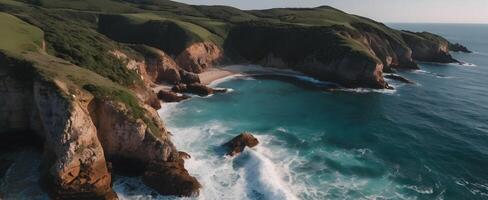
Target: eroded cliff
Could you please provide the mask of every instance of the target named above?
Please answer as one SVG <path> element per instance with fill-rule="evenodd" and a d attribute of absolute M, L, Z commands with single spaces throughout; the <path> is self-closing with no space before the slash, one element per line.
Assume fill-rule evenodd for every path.
<path fill-rule="evenodd" d="M 148 166 L 183 162 L 171 141 L 170 136 L 153 108 L 129 93 L 108 80 L 92 72 L 67 63 L 55 64 L 63 61 L 47 55 L 33 52 L 24 54 L 25 60 L 4 53 L 0 54 L 0 100 L 0 117 L 2 125 L 1 134 L 14 134 L 21 131 L 40 135 L 44 143 L 41 171 L 41 184 L 53 199 L 112 199 L 117 197 L 111 188 L 111 169 L 127 168 L 128 163 L 138 164 L 133 168 L 139 168 L 136 174 L 141 176 L 149 170 Z M 182 163 L 173 168 L 158 173 L 166 173 L 170 170 L 178 171 L 159 179 L 177 180 L 181 179 L 190 180 L 190 184 L 183 185 L 164 191 L 169 195 L 198 195 L 199 184 L 197 180 L 189 175 Z M 91 76 L 87 79 L 78 80 L 79 76 Z M 164 186 L 151 184 L 156 190 Z M 103 87 L 115 87 L 108 91 Z M 151 173 L 156 173 L 152 168 Z"/>

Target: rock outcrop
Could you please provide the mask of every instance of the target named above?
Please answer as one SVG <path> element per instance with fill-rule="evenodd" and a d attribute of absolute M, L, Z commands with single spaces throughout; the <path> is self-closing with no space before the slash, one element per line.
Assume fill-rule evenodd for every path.
<path fill-rule="evenodd" d="M 69 94 L 64 86 L 61 82 L 50 83 L 40 82 L 34 82 L 33 91 L 35 102 L 33 109 L 37 109 L 42 124 L 45 141 L 45 146 L 42 167 L 42 184 L 52 197 L 64 199 L 71 198 L 104 198 L 107 196 L 113 196 L 113 192 L 111 188 L 111 176 L 107 167 L 104 152 L 97 135 L 97 130 L 92 121 L 86 108 L 86 103 L 92 100 L 93 96 L 80 93 L 73 102 L 69 100 L 61 94 Z"/>
<path fill-rule="evenodd" d="M 166 91 L 162 90 L 158 92 L 158 98 L 164 102 L 179 102 L 186 99 L 190 98 L 189 96 L 182 94 L 177 93 L 170 91 Z"/>
<path fill-rule="evenodd" d="M 419 61 L 430 62 L 447 63 L 460 62 L 453 58 L 449 53 L 449 42 L 443 38 L 437 35 L 426 32 L 416 33 L 407 31 L 403 31 L 402 34 L 403 39 L 412 50 L 412 58 Z"/>
<path fill-rule="evenodd" d="M 146 172 L 144 173 L 143 180 L 145 184 L 153 188 L 161 194 L 165 195 L 186 196 L 199 196 L 199 190 L 201 187 L 200 183 L 194 177 L 190 176 L 188 172 L 184 167 L 184 162 L 180 157 L 176 161 L 172 162 L 156 163 L 150 164 L 147 168 Z"/>
<path fill-rule="evenodd" d="M 133 47 L 140 52 L 145 57 L 146 69 L 147 74 L 150 80 L 154 83 L 162 83 L 164 82 L 172 84 L 176 83 L 181 82 L 180 68 L 172 58 L 164 52 L 158 49 L 145 46 L 137 46 Z"/>
<path fill-rule="evenodd" d="M 239 154 L 247 147 L 251 148 L 256 146 L 260 143 L 259 142 L 251 133 L 245 132 L 235 137 L 231 140 L 223 145 L 229 149 L 229 151 L 226 155 L 233 156 Z"/>
<path fill-rule="evenodd" d="M 199 77 L 198 74 L 192 73 L 193 72 L 188 72 L 184 70 L 180 70 L 179 72 L 181 76 L 181 82 L 185 84 L 201 83 L 199 82 L 201 82 Z"/>
<path fill-rule="evenodd" d="M 386 78 L 388 78 L 394 80 L 400 81 L 401 82 L 409 84 L 414 84 L 414 82 L 406 78 L 399 75 L 393 74 L 389 74 L 384 76 Z"/>
<path fill-rule="evenodd" d="M 2 127 L 0 134 L 5 134 L 19 132 L 31 132 L 39 135 L 44 143 L 41 170 L 41 185 L 53 199 L 114 199 L 118 198 L 111 188 L 112 181 L 111 168 L 120 169 L 132 166 L 123 165 L 135 161 L 141 166 L 136 175 L 143 175 L 146 171 L 155 176 L 159 176 L 160 181 L 171 182 L 175 180 L 187 185 L 178 186 L 183 190 L 176 190 L 171 193 L 175 195 L 185 196 L 198 193 L 199 184 L 197 180 L 186 172 L 183 164 L 170 168 L 157 169 L 147 167 L 151 165 L 167 166 L 171 163 L 183 163 L 180 154 L 170 140 L 170 135 L 165 129 L 156 111 L 140 99 L 135 98 L 127 103 L 116 101 L 106 95 L 96 96 L 93 87 L 79 87 L 66 80 L 57 79 L 55 75 L 49 79 L 44 78 L 39 75 L 30 61 L 23 61 L 1 54 L 0 59 L 0 120 Z M 168 172 L 164 170 L 178 170 L 178 173 Z M 65 65 L 67 69 L 77 66 Z M 77 69 L 92 76 L 96 75 Z M 22 70 L 22 74 L 16 73 L 17 70 Z"/>
<path fill-rule="evenodd" d="M 206 86 L 202 84 L 196 83 L 192 83 L 194 84 L 179 84 L 175 85 L 172 89 L 173 92 L 182 93 L 188 93 L 195 94 L 201 96 L 207 96 L 211 94 L 218 93 L 222 93 L 227 91 L 224 89 L 214 89 Z"/>
<path fill-rule="evenodd" d="M 191 45 L 178 55 L 176 59 L 176 63 L 182 68 L 187 71 L 197 73 L 201 73 L 207 68 L 211 67 L 218 62 L 222 58 L 223 54 L 222 50 L 216 45 L 210 42 L 203 42 L 199 43 L 195 43 Z"/>
<path fill-rule="evenodd" d="M 458 43 L 449 43 L 449 50 L 455 52 L 461 52 L 468 53 L 472 53 L 472 51 L 467 48 L 468 47 L 462 45 Z"/>

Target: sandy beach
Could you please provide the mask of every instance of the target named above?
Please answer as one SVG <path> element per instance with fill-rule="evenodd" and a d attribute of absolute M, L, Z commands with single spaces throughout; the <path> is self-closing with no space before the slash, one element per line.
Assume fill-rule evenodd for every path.
<path fill-rule="evenodd" d="M 239 75 L 247 76 L 266 75 L 273 75 L 296 76 L 307 76 L 302 73 L 292 70 L 275 68 L 258 66 L 259 65 L 230 65 L 232 66 L 218 67 L 213 67 L 208 69 L 202 73 L 198 74 L 202 85 L 211 85 L 215 82 L 222 79 L 232 76 Z M 153 91 L 157 93 L 161 90 L 169 91 L 174 86 L 170 84 L 159 84 L 152 87 Z"/>
<path fill-rule="evenodd" d="M 200 79 L 202 84 L 208 85 L 217 80 L 225 78 L 230 76 L 237 75 L 250 75 L 248 76 L 257 75 L 272 75 L 305 76 L 302 73 L 292 70 L 275 68 L 258 66 L 256 65 L 230 65 L 232 66 L 218 67 L 214 67 L 209 69 L 204 72 L 199 74 Z"/>

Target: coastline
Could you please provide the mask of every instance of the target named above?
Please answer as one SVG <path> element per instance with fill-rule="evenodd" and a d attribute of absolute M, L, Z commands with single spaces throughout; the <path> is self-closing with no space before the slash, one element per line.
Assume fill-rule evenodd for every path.
<path fill-rule="evenodd" d="M 307 77 L 310 78 L 303 73 L 287 69 L 274 68 L 270 67 L 266 67 L 255 65 L 230 65 L 228 66 L 218 67 L 214 67 L 207 70 L 199 74 L 199 77 L 201 81 L 201 84 L 206 85 L 212 85 L 216 82 L 220 80 L 228 78 L 234 76 L 247 76 L 270 75 L 275 75 Z"/>

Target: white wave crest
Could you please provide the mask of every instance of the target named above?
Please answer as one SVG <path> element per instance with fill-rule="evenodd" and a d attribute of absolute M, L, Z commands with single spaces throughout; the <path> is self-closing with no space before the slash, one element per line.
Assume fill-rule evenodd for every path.
<path fill-rule="evenodd" d="M 488 56 L 488 53 L 483 52 L 479 52 L 475 51 L 474 53 L 473 51 L 473 54 L 485 56 Z"/>
<path fill-rule="evenodd" d="M 361 88 L 343 88 L 341 89 L 337 89 L 340 91 L 356 93 L 378 93 L 387 94 L 392 95 L 390 94 L 395 94 L 397 90 L 395 89 L 379 89 Z M 399 87 L 397 86 L 398 87 L 393 87 L 395 88 Z"/>
<path fill-rule="evenodd" d="M 248 154 L 249 158 L 244 166 L 244 172 L 246 179 L 248 194 L 252 195 L 256 195 L 265 199 L 280 199 L 293 200 L 298 199 L 295 195 L 291 193 L 287 185 L 283 182 L 281 177 L 278 173 L 279 169 L 274 165 L 274 163 L 262 154 L 257 151 L 246 149 L 241 156 L 246 156 L 243 154 Z"/>

